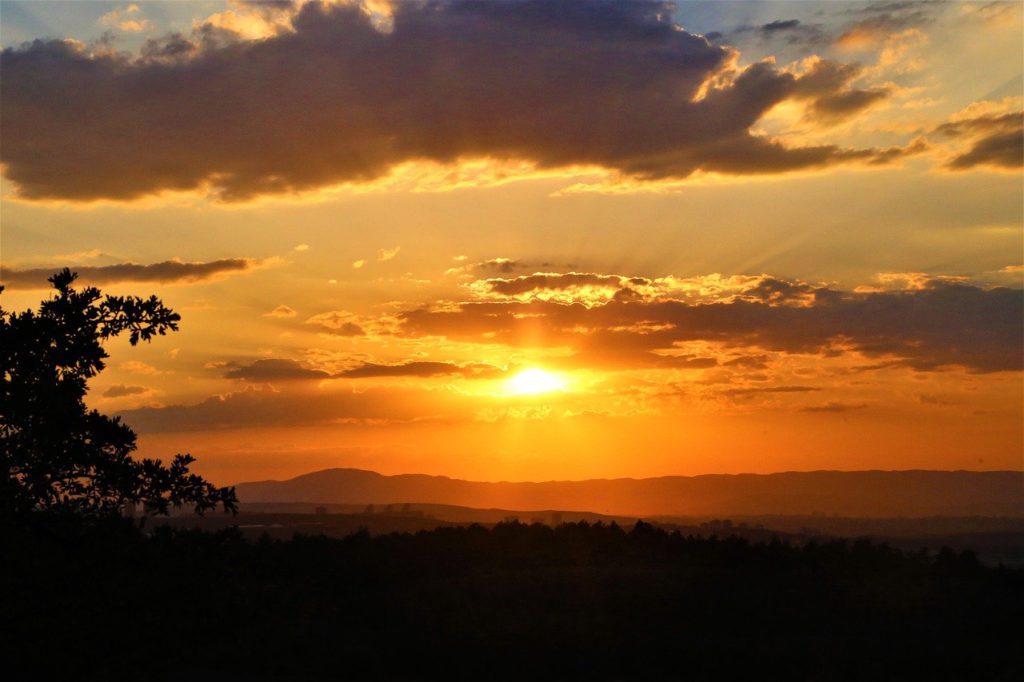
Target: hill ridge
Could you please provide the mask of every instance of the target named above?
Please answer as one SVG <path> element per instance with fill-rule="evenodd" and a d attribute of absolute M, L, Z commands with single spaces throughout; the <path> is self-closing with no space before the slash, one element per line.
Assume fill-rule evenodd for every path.
<path fill-rule="evenodd" d="M 418 473 L 387 475 L 370 470 L 339 467 L 306 473 L 290 479 L 238 483 L 237 487 L 242 502 L 294 502 L 367 504 L 426 503 L 533 510 L 568 508 L 623 515 L 782 514 L 830 514 L 872 516 L 928 516 L 933 515 L 1024 516 L 1024 475 L 1017 471 L 871 470 L 849 471 L 829 470 L 632 478 L 543 481 L 475 481 Z"/>

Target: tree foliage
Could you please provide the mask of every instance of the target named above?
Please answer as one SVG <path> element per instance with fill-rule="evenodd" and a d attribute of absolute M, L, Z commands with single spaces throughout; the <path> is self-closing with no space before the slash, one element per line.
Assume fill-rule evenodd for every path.
<path fill-rule="evenodd" d="M 46 533 L 0 531 L 0 556 L 5 556 L 0 586 L 0 655 L 11 661 L 44 661 L 49 678 L 76 680 L 342 680 L 713 680 L 942 681 L 1022 679 L 1019 654 L 1024 614 L 1024 570 L 986 567 L 969 552 L 904 553 L 867 541 L 824 540 L 800 545 L 688 536 L 642 524 L 629 529 L 612 525 L 573 523 L 554 528 L 519 524 L 443 528 L 411 534 L 371 535 L 365 531 L 342 539 L 314 536 L 254 541 L 256 528 L 203 532 L 156 524 L 146 535 L 114 524 L 81 524 Z"/>
<path fill-rule="evenodd" d="M 199 513 L 221 506 L 227 511 L 237 510 L 234 488 L 218 488 L 188 470 L 194 457 L 179 453 L 167 466 L 159 459 L 133 459 L 130 455 L 136 448 L 136 434 L 117 417 L 109 417 L 86 407 L 84 400 L 89 380 L 105 368 L 104 341 L 126 333 L 131 345 L 177 330 L 180 317 L 156 298 L 103 296 L 95 287 L 71 288 L 77 276 L 67 268 L 49 279 L 57 295 L 43 302 L 37 311 L 9 313 L 0 308 L 0 456 L 7 475 L 2 477 L 0 495 L 3 515 L 18 518 L 40 511 L 70 513 L 80 516 L 115 516 L 126 504 L 141 504 L 148 513 L 167 513 L 171 506 L 193 505 Z"/>

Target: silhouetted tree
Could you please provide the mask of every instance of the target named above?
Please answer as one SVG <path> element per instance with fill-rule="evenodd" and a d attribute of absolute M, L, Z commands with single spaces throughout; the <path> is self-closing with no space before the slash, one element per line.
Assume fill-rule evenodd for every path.
<path fill-rule="evenodd" d="M 77 276 L 67 268 L 49 279 L 58 294 L 40 305 L 38 312 L 7 313 L 0 307 L 0 462 L 6 474 L 0 483 L 0 506 L 5 517 L 22 518 L 36 511 L 68 512 L 80 516 L 114 516 L 127 504 L 141 503 L 148 513 L 167 513 L 171 505 L 193 505 L 198 513 L 221 506 L 227 511 L 236 511 L 237 503 L 234 488 L 218 488 L 188 470 L 195 458 L 179 453 L 168 466 L 154 459 L 133 460 L 130 455 L 136 448 L 136 434 L 116 416 L 112 418 L 86 408 L 84 401 L 88 380 L 104 369 L 104 341 L 126 332 L 132 345 L 176 329 L 180 317 L 154 296 L 149 298 L 104 296 L 93 286 L 75 290 L 71 286 Z"/>

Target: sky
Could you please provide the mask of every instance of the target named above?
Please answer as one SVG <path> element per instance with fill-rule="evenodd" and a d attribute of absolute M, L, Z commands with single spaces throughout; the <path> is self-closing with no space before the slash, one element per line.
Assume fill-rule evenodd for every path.
<path fill-rule="evenodd" d="M 46 277 L 65 265 L 108 294 L 156 295 L 182 316 L 180 332 L 137 347 L 112 340 L 107 369 L 90 383 L 89 406 L 121 417 L 139 433 L 139 454 L 167 458 L 180 451 L 197 456 L 196 470 L 219 484 L 287 477 L 335 466 L 484 480 L 540 480 L 834 469 L 1022 469 L 1024 448 L 1024 190 L 1022 186 L 1023 6 L 1018 2 L 272 2 L 4 2 L 0 3 L 0 255 L 4 310 L 26 310 L 48 296 Z"/>

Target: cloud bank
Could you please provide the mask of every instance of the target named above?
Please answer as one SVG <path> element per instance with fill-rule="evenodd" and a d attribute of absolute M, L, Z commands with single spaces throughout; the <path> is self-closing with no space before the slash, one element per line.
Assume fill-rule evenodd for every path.
<path fill-rule="evenodd" d="M 284 359 L 260 359 L 248 365 L 235 367 L 224 374 L 225 378 L 245 380 L 251 382 L 266 382 L 325 379 L 330 377 L 327 372 L 305 368 L 295 361 Z"/>
<path fill-rule="evenodd" d="M 990 114 L 958 119 L 941 125 L 936 131 L 952 138 L 969 140 L 970 148 L 954 157 L 946 166 L 953 170 L 965 170 L 980 166 L 1014 169 L 1024 167 L 1024 113 L 1018 111 L 1001 114 Z"/>
<path fill-rule="evenodd" d="M 399 333 L 410 337 L 435 336 L 468 341 L 485 341 L 519 347 L 564 347 L 574 349 L 569 364 L 599 367 L 695 367 L 715 365 L 714 360 L 677 354 L 682 344 L 699 341 L 779 352 L 835 355 L 852 352 L 923 370 L 959 365 L 973 372 L 1024 370 L 1021 336 L 1024 326 L 1024 291 L 1002 287 L 986 288 L 951 279 L 916 281 L 910 289 L 849 292 L 771 277 L 709 278 L 707 283 L 668 279 L 657 280 L 574 273 L 548 274 L 503 280 L 481 280 L 492 294 L 503 291 L 507 298 L 479 300 L 403 312 Z M 576 300 L 548 296 L 583 283 L 603 289 L 573 289 Z"/>
<path fill-rule="evenodd" d="M 118 384 L 110 387 L 103 392 L 103 397 L 114 398 L 124 397 L 134 395 L 139 395 L 150 392 L 147 387 L 141 386 Z"/>
<path fill-rule="evenodd" d="M 751 130 L 766 111 L 786 99 L 801 99 L 818 116 L 834 121 L 851 115 L 887 96 L 886 91 L 856 88 L 857 68 L 826 62 L 799 76 L 763 61 L 737 70 L 734 51 L 679 28 L 662 2 L 505 1 L 455 2 L 396 3 L 386 31 L 361 6 L 308 3 L 276 35 L 253 41 L 209 23 L 189 37 L 176 34 L 148 42 L 139 57 L 105 50 L 94 54 L 69 41 L 39 41 L 3 51 L 4 96 L 1 103 L 4 172 L 26 199 L 127 200 L 168 190 L 206 190 L 228 201 L 372 179 L 407 161 L 453 162 L 463 158 L 525 159 L 540 168 L 599 166 L 639 180 L 683 178 L 701 170 L 732 174 L 770 174 L 851 162 L 886 163 L 919 149 L 850 149 L 832 144 L 792 147 Z"/>
<path fill-rule="evenodd" d="M 469 378 L 492 377 L 500 374 L 501 370 L 490 365 L 478 363 L 472 363 L 460 365 L 455 363 L 435 361 L 411 361 L 399 364 L 387 364 L 365 363 L 334 375 L 338 378 L 416 377 L 421 378 L 451 375 L 457 375 Z"/>
<path fill-rule="evenodd" d="M 72 270 L 78 273 L 80 282 L 87 284 L 105 284 L 123 282 L 196 283 L 227 275 L 248 271 L 262 264 L 260 260 L 245 258 L 233 258 L 202 262 L 187 262 L 179 260 L 171 260 L 150 264 L 125 263 L 102 266 L 72 266 Z M 21 269 L 4 267 L 0 276 L 0 281 L 11 289 L 45 289 L 51 287 L 47 280 L 62 268 L 52 267 Z"/>
<path fill-rule="evenodd" d="M 440 415 L 456 412 L 465 413 L 465 401 L 445 395 L 431 394 L 417 390 L 373 389 L 358 393 L 341 391 L 314 394 L 302 391 L 277 391 L 266 388 L 251 387 L 246 390 L 214 396 L 194 405 L 175 405 L 163 407 L 146 407 L 123 411 L 119 413 L 132 428 L 144 433 L 238 428 L 258 426 L 269 427 L 332 424 L 336 425 L 378 423 L 407 422 L 431 417 L 430 408 L 436 409 Z"/>
<path fill-rule="evenodd" d="M 242 380 L 255 383 L 283 381 L 409 377 L 418 378 L 426 378 L 450 375 L 456 375 L 468 378 L 479 378 L 492 377 L 500 374 L 501 370 L 490 365 L 478 363 L 457 364 L 452 362 L 430 361 L 412 361 L 396 364 L 362 363 L 331 375 L 324 371 L 307 368 L 294 360 L 269 358 L 258 360 L 243 366 L 233 366 L 224 374 L 225 378 Z"/>

